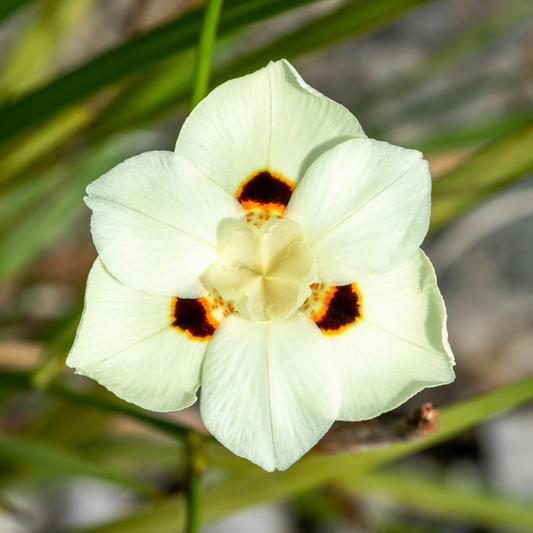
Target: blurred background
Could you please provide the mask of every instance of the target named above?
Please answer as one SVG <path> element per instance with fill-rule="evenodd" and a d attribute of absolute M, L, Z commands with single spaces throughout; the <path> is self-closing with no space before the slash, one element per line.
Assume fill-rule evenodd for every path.
<path fill-rule="evenodd" d="M 533 531 L 533 405 L 533 381 L 521 381 L 533 372 L 533 112 L 533 2 L 526 0 L 226 0 L 213 57 L 212 86 L 263 67 L 268 61 L 287 57 L 310 85 L 352 110 L 369 136 L 423 151 L 435 178 L 432 226 L 424 247 L 433 262 L 448 309 L 450 341 L 457 360 L 457 381 L 450 386 L 424 391 L 397 411 L 406 413 L 427 400 L 445 409 L 439 439 L 401 451 L 303 459 L 286 473 L 267 475 L 208 440 L 203 519 L 205 533 L 334 533 L 355 532 L 420 533 Z M 184 435 L 188 428 L 204 432 L 196 407 L 160 418 L 115 399 L 95 383 L 72 374 L 64 365 L 82 311 L 85 280 L 96 255 L 89 232 L 89 211 L 82 202 L 85 186 L 125 158 L 152 149 L 172 149 L 187 111 L 203 2 L 190 0 L 0 0 L 0 532 L 174 533 L 181 530 L 183 517 Z M 491 415 L 521 405 L 500 416 Z"/>

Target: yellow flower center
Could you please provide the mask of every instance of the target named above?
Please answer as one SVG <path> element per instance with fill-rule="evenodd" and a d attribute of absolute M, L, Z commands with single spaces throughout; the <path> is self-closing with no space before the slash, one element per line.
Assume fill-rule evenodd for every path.
<path fill-rule="evenodd" d="M 311 293 L 310 285 L 316 277 L 316 266 L 315 259 L 308 245 L 304 243 L 304 235 L 301 226 L 291 220 L 274 218 L 265 221 L 260 225 L 244 221 L 238 223 L 219 245 L 219 261 L 212 266 L 209 273 L 212 285 L 216 288 L 224 300 L 233 302 L 237 311 L 244 317 L 253 322 L 264 323 L 282 320 L 290 316 L 301 306 Z"/>

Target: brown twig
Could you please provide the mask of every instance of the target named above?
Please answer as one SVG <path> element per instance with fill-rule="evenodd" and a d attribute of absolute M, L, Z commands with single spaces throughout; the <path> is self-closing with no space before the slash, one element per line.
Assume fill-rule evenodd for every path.
<path fill-rule="evenodd" d="M 410 418 L 404 417 L 391 418 L 382 416 L 371 420 L 358 422 L 337 422 L 326 434 L 313 449 L 314 453 L 327 454 L 333 454 L 361 450 L 370 450 L 395 444 L 420 440 L 426 437 L 438 428 L 438 410 L 430 403 L 426 403 L 416 409 Z"/>

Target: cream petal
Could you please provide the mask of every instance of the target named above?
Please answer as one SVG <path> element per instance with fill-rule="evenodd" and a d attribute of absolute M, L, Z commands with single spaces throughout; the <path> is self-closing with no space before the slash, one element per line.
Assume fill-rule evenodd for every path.
<path fill-rule="evenodd" d="M 267 299 L 266 310 L 266 314 L 270 320 L 277 321 L 285 319 L 295 312 L 304 302 L 311 292 L 308 285 L 297 280 L 293 279 L 270 279 L 266 278 L 264 281 L 265 291 Z"/>
<path fill-rule="evenodd" d="M 247 290 L 236 301 L 236 308 L 239 313 L 248 320 L 260 323 L 266 323 L 270 321 L 270 319 L 266 312 L 268 303 L 267 292 L 267 288 L 265 285 L 265 279 L 262 277 L 257 277 Z"/>
<path fill-rule="evenodd" d="M 265 223 L 261 227 L 261 232 L 263 236 L 262 243 L 263 271 L 266 275 L 274 268 L 286 259 L 288 247 L 293 243 L 303 241 L 304 235 L 303 229 L 292 221 L 285 219 L 279 220 L 271 220 Z"/>
<path fill-rule="evenodd" d="M 85 308 L 73 347 L 67 359 L 67 365 L 76 369 L 76 372 L 94 379 L 121 398 L 147 409 L 158 411 L 169 411 L 182 409 L 194 403 L 200 382 L 201 368 L 207 343 L 192 339 L 172 326 L 171 310 L 173 298 L 151 294 L 127 287 L 113 277 L 106 269 L 101 260 L 97 259 L 90 273 L 87 286 Z"/>
<path fill-rule="evenodd" d="M 324 336 L 312 321 L 299 312 L 287 320 L 265 326 L 254 325 L 238 315 L 231 315 L 222 322 L 209 344 L 202 375 L 201 410 L 203 421 L 216 438 L 237 455 L 247 458 L 269 471 L 286 469 L 312 447 L 330 427 L 337 413 L 340 396 L 339 378 L 335 358 L 325 348 Z"/>
<path fill-rule="evenodd" d="M 231 194 L 235 195 L 243 182 L 258 171 L 266 169 L 280 173 L 294 184 L 298 183 L 311 163 L 324 152 L 348 139 L 365 137 L 357 120 L 347 109 L 309 87 L 287 61 L 281 60 L 247 76 L 229 81 L 212 91 L 192 112 L 185 122 L 176 145 L 176 151 Z"/>
<path fill-rule="evenodd" d="M 230 269 L 237 268 L 244 268 L 256 272 L 262 272 L 261 252 L 262 244 L 262 238 L 259 229 L 252 224 L 245 223 L 230 236 L 225 239 L 225 243 L 220 252 L 220 261 L 225 267 Z"/>
<path fill-rule="evenodd" d="M 236 200 L 203 176 L 188 162 L 171 152 L 148 152 L 127 160 L 88 186 L 86 203 L 93 211 L 91 226 L 94 242 L 104 264 L 115 277 L 130 287 L 162 295 L 192 298 L 200 296 L 204 291 L 199 278 L 211 263 L 217 260 L 217 232 L 222 223 L 229 218 L 242 216 L 243 210 Z"/>
<path fill-rule="evenodd" d="M 227 268 L 219 263 L 215 263 L 210 270 L 210 280 L 214 287 L 216 287 L 223 299 L 230 301 L 234 301 L 259 277 L 257 273 L 245 268 Z"/>
<path fill-rule="evenodd" d="M 294 313 L 304 302 L 311 293 L 309 285 L 298 280 L 294 279 L 272 278 L 257 277 L 253 280 L 250 276 L 250 281 L 244 291 L 236 298 L 235 305 L 240 314 L 248 320 L 261 324 L 265 324 L 274 321 L 284 320 Z"/>
<path fill-rule="evenodd" d="M 405 149 L 371 139 L 358 139 L 345 142 L 327 152 L 313 164 L 291 198 L 285 214 L 304 228 L 306 241 L 311 247 L 317 262 L 320 277 L 329 285 L 347 285 L 366 275 L 387 272 L 402 263 L 416 251 L 427 232 L 431 206 L 430 202 L 431 180 L 427 163 L 420 152 Z"/>
<path fill-rule="evenodd" d="M 301 242 L 293 242 L 287 248 L 285 257 L 278 262 L 275 266 L 268 271 L 268 278 L 279 278 L 304 280 L 308 285 L 313 281 L 316 276 L 316 266 L 313 255 L 308 245 Z"/>
<path fill-rule="evenodd" d="M 445 306 L 437 286 L 433 267 L 420 249 L 406 262 L 387 274 L 370 276 L 356 283 L 362 298 L 362 316 L 357 323 L 338 334 L 324 336 L 331 350 L 337 355 L 344 382 L 342 402 L 338 417 L 342 420 L 363 420 L 375 417 L 400 405 L 422 389 L 450 383 L 454 378 L 453 366 L 454 360 L 447 339 Z"/>

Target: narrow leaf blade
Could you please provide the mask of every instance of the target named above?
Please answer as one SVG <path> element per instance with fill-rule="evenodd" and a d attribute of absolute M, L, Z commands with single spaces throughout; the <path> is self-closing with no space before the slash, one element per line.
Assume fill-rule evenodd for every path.
<path fill-rule="evenodd" d="M 207 490 L 204 497 L 203 522 L 209 522 L 248 506 L 281 499 L 312 489 L 334 479 L 349 479 L 410 454 L 447 440 L 498 414 L 523 404 L 533 399 L 533 376 L 522 381 L 453 405 L 442 410 L 439 430 L 423 441 L 398 445 L 374 451 L 328 456 L 308 455 L 284 472 L 267 473 L 252 465 L 243 476 L 226 481 Z M 157 507 L 131 516 L 125 519 L 94 529 L 86 529 L 83 533 L 143 533 L 148 526 L 151 533 L 169 533 L 179 528 L 183 520 L 183 507 L 181 498 L 171 497 Z"/>

